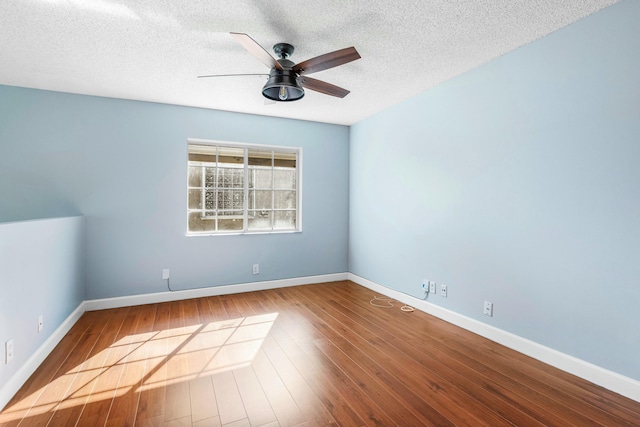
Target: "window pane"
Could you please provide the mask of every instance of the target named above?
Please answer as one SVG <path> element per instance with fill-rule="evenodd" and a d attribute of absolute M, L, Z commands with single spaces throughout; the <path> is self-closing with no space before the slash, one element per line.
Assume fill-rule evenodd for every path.
<path fill-rule="evenodd" d="M 202 209 L 202 191 L 200 190 L 196 190 L 192 189 L 188 191 L 188 205 L 189 209 Z"/>
<path fill-rule="evenodd" d="M 296 209 L 296 191 L 275 191 L 274 198 L 274 209 Z"/>
<path fill-rule="evenodd" d="M 215 194 L 216 194 L 215 190 L 206 190 L 205 195 L 205 207 L 203 208 L 210 210 L 216 209 L 216 203 Z"/>
<path fill-rule="evenodd" d="M 272 192 L 260 190 L 261 191 L 250 191 L 249 196 L 249 204 L 248 208 L 250 209 L 263 210 L 267 209 L 268 210 L 272 209 Z"/>
<path fill-rule="evenodd" d="M 200 212 L 190 212 L 188 216 L 188 227 L 189 231 L 196 232 L 211 232 L 215 231 L 215 220 L 207 219 L 203 218 Z"/>
<path fill-rule="evenodd" d="M 244 188 L 244 169 L 240 169 L 235 171 L 233 181 L 233 186 L 236 188 Z"/>
<path fill-rule="evenodd" d="M 202 184 L 202 168 L 198 166 L 191 166 L 190 168 L 189 166 L 188 186 L 191 187 L 200 187 Z"/>
<path fill-rule="evenodd" d="M 218 190 L 218 194 L 217 201 L 218 202 L 217 209 L 243 209 L 244 205 L 244 192 L 241 190 Z"/>
<path fill-rule="evenodd" d="M 295 169 L 291 170 L 287 169 L 275 169 L 274 172 L 274 189 L 296 189 L 296 180 L 295 182 L 296 174 Z"/>
<path fill-rule="evenodd" d="M 205 170 L 205 187 L 209 187 L 209 188 L 217 186 L 216 185 L 216 168 L 212 167 L 206 167 Z"/>
<path fill-rule="evenodd" d="M 296 216 L 295 211 L 275 211 L 274 214 L 274 229 L 287 230 L 291 229 L 295 229 L 296 225 Z"/>
<path fill-rule="evenodd" d="M 248 230 L 271 230 L 271 221 L 272 211 L 249 211 Z"/>
<path fill-rule="evenodd" d="M 272 169 L 265 169 L 251 168 L 249 176 L 250 177 L 249 188 L 266 189 L 272 188 L 272 180 L 273 174 Z"/>
<path fill-rule="evenodd" d="M 218 186 L 225 188 L 243 188 L 244 184 L 244 170 L 241 168 L 224 168 L 220 167 L 222 168 L 218 168 Z"/>
<path fill-rule="evenodd" d="M 229 212 L 219 212 L 218 217 L 218 229 L 222 231 L 234 231 L 243 230 L 243 211 L 231 211 Z"/>

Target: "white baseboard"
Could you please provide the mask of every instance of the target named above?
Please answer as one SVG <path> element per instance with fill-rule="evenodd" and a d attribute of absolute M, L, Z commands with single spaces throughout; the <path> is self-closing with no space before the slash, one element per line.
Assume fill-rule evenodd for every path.
<path fill-rule="evenodd" d="M 356 283 L 446 321 L 510 348 L 526 355 L 579 377 L 636 401 L 640 402 L 640 381 L 635 380 L 569 355 L 465 316 L 439 306 L 386 287 L 356 275 L 349 273 L 347 279 Z"/>
<path fill-rule="evenodd" d="M 85 311 L 93 311 L 97 310 L 164 302 L 211 296 L 222 295 L 280 288 L 309 284 L 347 280 L 348 278 L 348 273 L 337 273 L 331 274 L 267 281 L 238 284 L 183 290 L 177 290 L 173 292 L 168 291 L 159 293 L 147 294 L 92 300 L 85 301 Z"/>
<path fill-rule="evenodd" d="M 4 408 L 11 399 L 57 345 L 72 327 L 80 318 L 85 311 L 84 304 L 82 301 L 78 306 L 27 360 L 9 380 L 9 381 L 0 388 L 0 411 Z"/>

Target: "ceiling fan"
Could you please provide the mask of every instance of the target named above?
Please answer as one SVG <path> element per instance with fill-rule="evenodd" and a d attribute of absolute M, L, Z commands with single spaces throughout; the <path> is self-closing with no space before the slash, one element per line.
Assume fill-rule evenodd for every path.
<path fill-rule="evenodd" d="M 359 54 L 354 47 L 342 49 L 312 58 L 297 64 L 288 59 L 293 53 L 295 47 L 287 43 L 278 43 L 272 47 L 279 59 L 276 59 L 247 34 L 231 32 L 231 36 L 237 41 L 248 51 L 271 69 L 268 79 L 262 90 L 263 96 L 271 100 L 285 102 L 298 100 L 304 97 L 304 88 L 343 99 L 350 91 L 326 82 L 308 77 L 306 75 L 342 65 L 361 58 Z M 228 76 L 230 75 L 205 75 L 198 78 Z"/>

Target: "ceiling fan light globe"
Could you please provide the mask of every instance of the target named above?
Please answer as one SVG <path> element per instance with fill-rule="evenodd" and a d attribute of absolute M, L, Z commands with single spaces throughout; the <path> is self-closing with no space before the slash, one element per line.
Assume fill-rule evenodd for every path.
<path fill-rule="evenodd" d="M 267 82 L 262 89 L 263 96 L 269 99 L 280 102 L 287 102 L 299 100 L 304 96 L 304 89 L 299 85 L 297 77 L 295 73 L 287 70 L 283 70 L 273 69 Z"/>

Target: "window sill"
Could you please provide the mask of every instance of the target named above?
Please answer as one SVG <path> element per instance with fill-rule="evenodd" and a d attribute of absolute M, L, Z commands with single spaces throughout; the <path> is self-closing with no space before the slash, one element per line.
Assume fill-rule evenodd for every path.
<path fill-rule="evenodd" d="M 186 233 L 185 236 L 188 237 L 210 237 L 233 236 L 256 235 L 264 235 L 287 234 L 291 234 L 302 233 L 302 230 L 283 230 L 281 231 L 261 231 L 239 232 L 205 233 Z"/>

